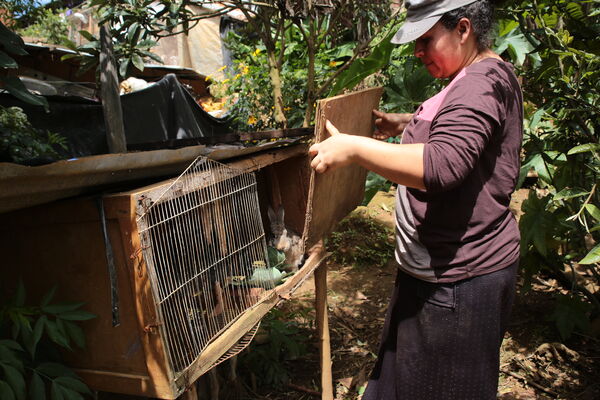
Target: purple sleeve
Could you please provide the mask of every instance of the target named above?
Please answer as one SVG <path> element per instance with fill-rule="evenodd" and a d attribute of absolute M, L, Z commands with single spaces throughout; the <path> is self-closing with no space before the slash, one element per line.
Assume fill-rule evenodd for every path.
<path fill-rule="evenodd" d="M 497 132 L 502 120 L 501 109 L 499 102 L 500 95 L 486 79 L 471 79 L 468 85 L 458 84 L 449 92 L 442 107 L 432 122 L 429 139 L 424 148 L 424 182 L 426 190 L 431 193 L 449 190 L 461 184 L 473 170 L 480 156 L 492 138 L 493 134 Z"/>

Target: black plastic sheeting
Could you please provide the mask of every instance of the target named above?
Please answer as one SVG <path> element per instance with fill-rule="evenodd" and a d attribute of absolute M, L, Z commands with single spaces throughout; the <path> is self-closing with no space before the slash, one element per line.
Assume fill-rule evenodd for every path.
<path fill-rule="evenodd" d="M 138 145 L 148 143 L 170 142 L 180 139 L 187 139 L 225 135 L 230 132 L 226 119 L 215 118 L 202 109 L 187 90 L 179 82 L 173 74 L 168 74 L 159 81 L 142 90 L 121 96 L 125 132 L 127 145 Z M 0 94 L 0 105 L 7 107 L 17 106 L 23 109 L 34 127 L 63 135 L 67 140 L 69 150 L 57 149 L 62 158 L 73 158 L 108 153 L 108 148 L 102 107 L 100 102 L 77 97 L 47 96 L 51 111 L 46 112 L 40 107 L 28 105 L 8 94 Z M 32 164 L 47 162 L 55 160 L 32 160 Z"/>

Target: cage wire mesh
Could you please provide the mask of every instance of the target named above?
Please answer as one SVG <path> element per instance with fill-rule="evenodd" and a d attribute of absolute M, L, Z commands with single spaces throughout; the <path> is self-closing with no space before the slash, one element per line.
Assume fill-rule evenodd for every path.
<path fill-rule="evenodd" d="M 157 311 L 161 322 L 160 327 L 171 364 L 176 375 L 190 366 L 208 344 L 228 327 L 241 313 L 259 302 L 275 284 L 274 274 L 268 264 L 266 241 L 260 213 L 255 174 L 244 173 L 209 159 L 199 157 L 156 199 L 146 198 L 140 206 L 141 215 L 137 221 L 144 259 L 147 265 Z"/>

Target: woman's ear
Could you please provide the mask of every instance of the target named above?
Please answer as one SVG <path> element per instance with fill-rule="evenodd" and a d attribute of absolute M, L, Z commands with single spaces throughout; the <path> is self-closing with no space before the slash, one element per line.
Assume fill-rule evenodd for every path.
<path fill-rule="evenodd" d="M 461 37 L 461 43 L 465 43 L 466 41 L 472 33 L 472 28 L 470 20 L 467 18 L 461 18 L 457 24 L 456 27 L 456 31 Z"/>

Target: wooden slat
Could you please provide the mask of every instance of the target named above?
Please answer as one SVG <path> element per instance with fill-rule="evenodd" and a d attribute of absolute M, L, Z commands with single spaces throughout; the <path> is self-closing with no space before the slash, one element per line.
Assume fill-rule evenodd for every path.
<path fill-rule="evenodd" d="M 356 165 L 351 165 L 320 174 L 312 172 L 310 180 L 307 216 L 303 237 L 308 248 L 332 231 L 336 224 L 340 220 L 361 203 L 364 196 L 364 187 L 367 171 L 363 168 Z M 315 141 L 320 142 L 330 137 L 325 128 L 325 120 L 331 121 L 341 132 L 361 136 L 372 136 L 373 130 L 372 110 L 377 107 L 384 88 L 373 88 L 345 95 L 338 96 L 318 101 L 316 116 Z"/>
<path fill-rule="evenodd" d="M 253 172 L 268 166 L 282 161 L 287 159 L 307 155 L 307 147 L 306 143 L 276 150 L 257 154 L 249 157 L 245 157 L 233 160 L 226 163 L 227 166 L 237 169 L 243 172 Z M 111 195 L 109 197 L 133 196 L 137 198 L 143 196 L 151 199 L 155 199 L 161 195 L 177 178 L 173 178 L 161 182 L 132 190 Z"/>
<path fill-rule="evenodd" d="M 147 267 L 142 255 L 140 236 L 137 229 L 136 215 L 130 211 L 135 210 L 135 199 L 131 197 L 109 197 L 104 199 L 106 215 L 117 215 L 120 227 L 123 246 L 127 255 L 126 259 L 132 290 L 135 294 L 134 301 L 141 344 L 145 354 L 145 360 L 150 381 L 155 390 L 154 394 L 139 393 L 139 395 L 149 395 L 165 399 L 174 399 L 180 394 L 174 384 L 174 377 L 167 356 L 163 338 L 160 333 L 159 324 L 161 319 L 157 313 L 149 277 Z"/>
<path fill-rule="evenodd" d="M 323 263 L 315 270 L 315 298 L 316 318 L 319 341 L 321 376 L 321 386 L 322 400 L 333 400 L 333 389 L 332 370 L 330 340 L 330 335 L 328 321 L 327 294 L 327 264 Z"/>

